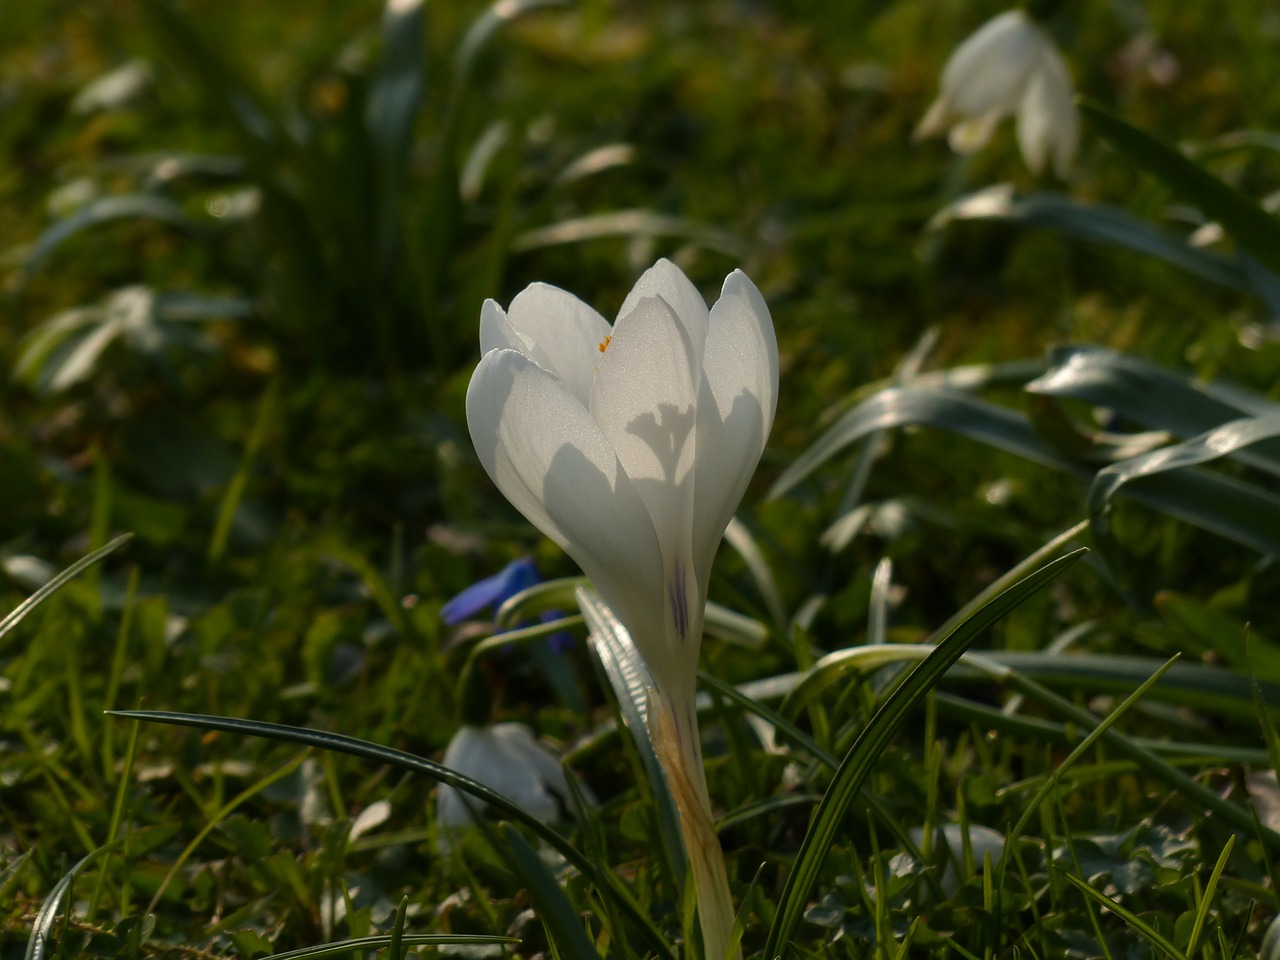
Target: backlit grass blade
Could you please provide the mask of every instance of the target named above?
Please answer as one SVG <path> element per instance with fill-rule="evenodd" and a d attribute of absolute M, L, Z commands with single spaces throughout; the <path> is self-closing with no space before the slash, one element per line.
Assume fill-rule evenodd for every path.
<path fill-rule="evenodd" d="M 615 876 L 595 864 L 557 831 L 539 820 L 517 804 L 483 784 L 436 763 L 403 751 L 340 734 L 255 720 L 166 711 L 122 710 L 106 712 L 111 716 L 206 729 L 301 744 L 348 755 L 426 776 L 442 784 L 453 787 L 500 811 L 502 815 L 523 825 L 552 847 L 594 884 L 600 895 L 613 898 L 620 911 L 630 919 L 656 955 L 668 960 L 674 960 L 671 950 Z"/>
<path fill-rule="evenodd" d="M 1254 293 L 1254 287 L 1242 266 L 1230 257 L 1192 245 L 1183 237 L 1159 227 L 1120 208 L 1102 204 L 1084 204 L 1065 195 L 1046 193 L 1019 196 L 1010 184 L 997 184 L 960 198 L 937 214 L 929 224 L 933 229 L 959 221 L 1000 221 L 1024 227 L 1050 230 L 1073 238 L 1153 256 L 1204 280 L 1241 292 Z"/>
<path fill-rule="evenodd" d="M 64 898 L 70 889 L 75 878 L 84 867 L 97 855 L 117 845 L 115 841 L 93 850 L 79 861 L 61 878 L 43 902 L 32 927 L 23 960 L 43 960 L 46 950 Z"/>
<path fill-rule="evenodd" d="M 113 221 L 132 219 L 154 220 L 188 232 L 196 231 L 196 224 L 186 216 L 175 202 L 160 196 L 149 194 L 128 194 L 107 197 L 92 201 L 68 216 L 55 222 L 44 231 L 32 246 L 23 263 L 23 277 L 28 279 L 65 240 L 86 229 Z"/>
<path fill-rule="evenodd" d="M 1175 194 L 1199 207 L 1207 216 L 1220 222 L 1225 230 L 1246 250 L 1272 272 L 1280 275 L 1280 223 L 1255 203 L 1175 150 L 1096 104 L 1088 101 L 1078 101 L 1079 108 L 1106 140 L 1146 171 L 1164 182 Z"/>
<path fill-rule="evenodd" d="M 132 538 L 132 534 L 124 534 L 113 539 L 100 548 L 90 553 L 56 575 L 15 608 L 0 621 L 0 640 L 12 630 L 32 611 L 68 582 L 88 568 L 116 551 Z"/>
<path fill-rule="evenodd" d="M 766 939 L 763 955 L 770 958 L 782 957 L 791 951 L 791 939 L 803 916 L 813 887 L 849 806 L 879 756 L 917 702 L 926 695 L 985 629 L 1080 560 L 1088 551 L 1082 548 L 1050 561 L 990 599 L 940 640 L 933 652 L 909 673 L 900 685 L 888 695 L 846 755 L 814 815 L 777 904 L 777 910 Z"/>
<path fill-rule="evenodd" d="M 1067 473 L 1082 475 L 1085 469 L 1052 448 L 1037 434 L 1023 415 L 956 390 L 905 386 L 883 390 L 844 415 L 784 471 L 770 491 L 769 498 L 777 498 L 798 484 L 817 468 L 862 438 L 876 431 L 902 426 L 923 425 L 944 429 Z"/>
<path fill-rule="evenodd" d="M 1062 871 L 1059 875 L 1088 898 L 1114 913 L 1145 939 L 1158 949 L 1164 951 L 1170 960 L 1189 960 L 1175 945 L 1135 914 L 1105 894 L 1095 889 L 1086 881 L 1066 871 Z"/>
<path fill-rule="evenodd" d="M 1280 405 L 1257 395 L 1225 385 L 1204 385 L 1187 376 L 1178 375 L 1141 358 L 1093 345 L 1075 345 L 1051 350 L 1051 369 L 1025 387 L 1029 393 L 1075 400 L 1115 412 L 1127 420 L 1186 439 L 1236 419 L 1280 412 Z M 1280 444 L 1263 442 L 1251 450 L 1237 450 L 1233 454 L 1239 461 L 1280 474 Z"/>
<path fill-rule="evenodd" d="M 1203 497 L 1197 505 L 1189 504 L 1192 522 L 1267 553 L 1280 553 L 1280 497 L 1246 483 L 1189 470 L 1257 443 L 1280 436 L 1280 412 L 1231 421 L 1186 442 L 1152 451 L 1107 467 L 1098 473 L 1090 487 L 1088 503 L 1092 532 L 1105 558 L 1114 565 L 1120 549 L 1111 532 L 1109 514 L 1112 499 L 1127 484 L 1165 475 L 1166 489 L 1176 483 L 1186 492 L 1198 486 Z"/>
<path fill-rule="evenodd" d="M 426 69 L 424 0 L 396 0 L 385 3 L 381 28 L 381 48 L 365 106 L 365 125 L 374 158 L 376 256 L 382 276 L 390 275 L 398 239 L 398 211 L 408 163 L 414 125 L 423 97 Z"/>
<path fill-rule="evenodd" d="M 271 960 L 315 960 L 319 958 L 337 956 L 362 956 L 393 945 L 392 935 L 376 935 L 296 949 L 271 955 Z M 518 944 L 519 940 L 511 937 L 469 934 L 403 934 L 400 938 L 400 943 L 405 946 L 480 946 Z"/>

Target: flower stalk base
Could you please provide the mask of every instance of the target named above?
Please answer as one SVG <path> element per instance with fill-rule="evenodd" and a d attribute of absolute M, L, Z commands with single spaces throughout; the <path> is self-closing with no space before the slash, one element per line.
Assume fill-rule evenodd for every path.
<path fill-rule="evenodd" d="M 696 711 L 692 696 L 677 704 L 671 704 L 651 690 L 649 701 L 650 736 L 658 759 L 663 768 L 670 791 L 677 804 L 684 843 L 692 872 L 702 936 L 704 960 L 741 960 L 741 951 L 735 947 L 730 953 L 735 915 L 722 848 L 715 829 L 702 759 Z"/>

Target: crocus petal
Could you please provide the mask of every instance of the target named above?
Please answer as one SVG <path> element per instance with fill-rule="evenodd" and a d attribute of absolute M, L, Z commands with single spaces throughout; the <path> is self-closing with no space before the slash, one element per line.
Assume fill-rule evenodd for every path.
<path fill-rule="evenodd" d="M 690 341 L 681 322 L 665 301 L 652 296 L 641 301 L 617 323 L 610 345 L 599 365 L 591 393 L 590 413 L 612 446 L 628 477 L 635 483 L 651 514 L 667 513 L 674 489 L 684 482 L 693 466 L 695 442 L 694 423 L 698 389 L 698 372 L 692 361 Z"/>
<path fill-rule="evenodd" d="M 648 297 L 658 297 L 665 301 L 685 329 L 688 336 L 695 368 L 701 364 L 703 345 L 706 335 L 709 314 L 705 301 L 700 293 L 679 267 L 665 258 L 659 260 L 641 275 L 624 301 L 618 315 L 619 320 L 630 314 L 641 301 Z"/>
<path fill-rule="evenodd" d="M 1045 37 L 1038 66 L 1029 81 L 1017 113 L 1017 136 L 1024 159 L 1034 173 L 1041 173 L 1052 154 L 1055 173 L 1062 179 L 1068 174 L 1078 144 L 1079 126 L 1073 99 L 1073 87 L 1067 66 L 1050 41 Z"/>
<path fill-rule="evenodd" d="M 572 294 L 549 284 L 534 283 L 518 294 L 505 315 L 494 301 L 487 301 L 482 309 L 480 337 L 482 354 L 494 349 L 515 349 L 558 377 L 585 408 L 594 370 L 610 332 L 610 325 L 600 314 Z"/>
<path fill-rule="evenodd" d="M 599 367 L 592 389 L 591 413 L 611 444 L 650 515 L 662 557 L 662 591 L 655 600 L 662 615 L 662 632 L 652 637 L 636 631 L 637 641 L 647 661 L 668 660 L 655 671 L 691 672 L 696 662 L 705 599 L 695 575 L 692 550 L 693 470 L 696 457 L 697 404 L 701 375 L 693 365 L 687 332 L 665 300 L 652 297 L 641 300 L 616 323 L 613 338 Z"/>
<path fill-rule="evenodd" d="M 704 359 L 704 395 L 699 402 L 697 463 L 694 490 L 694 533 L 695 569 L 704 588 L 718 544 L 760 458 L 775 415 L 778 389 L 779 367 L 777 343 L 768 307 L 755 285 L 739 270 L 725 279 L 720 298 L 712 308 Z"/>
<path fill-rule="evenodd" d="M 482 357 L 469 386 L 466 405 L 469 429 L 478 455 L 490 477 L 517 510 L 572 557 L 621 616 L 632 616 L 648 630 L 661 624 L 661 611 L 650 608 L 661 595 L 662 557 L 647 509 L 598 425 L 559 379 L 516 350 L 495 350 Z"/>

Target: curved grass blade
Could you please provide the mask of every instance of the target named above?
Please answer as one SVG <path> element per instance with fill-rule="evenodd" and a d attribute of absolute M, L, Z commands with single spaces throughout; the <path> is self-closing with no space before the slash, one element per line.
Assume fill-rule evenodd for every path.
<path fill-rule="evenodd" d="M 39 237 L 29 251 L 23 265 L 22 278 L 27 279 L 36 272 L 50 254 L 68 238 L 85 229 L 115 220 L 130 219 L 146 219 L 159 221 L 189 232 L 195 232 L 196 226 L 173 201 L 151 194 L 130 194 L 106 197 L 89 203 L 72 214 L 52 224 Z"/>
<path fill-rule="evenodd" d="M 1204 280 L 1241 292 L 1253 293 L 1256 289 L 1240 263 L 1228 257 L 1190 244 L 1185 238 L 1161 228 L 1122 209 L 1106 205 L 1080 203 L 1065 195 L 1047 193 L 1018 196 L 1011 184 L 997 184 L 960 198 L 937 214 L 930 222 L 930 228 L 938 228 L 956 221 L 999 221 L 1030 228 L 1046 229 L 1081 240 L 1129 250 L 1158 258 Z"/>
<path fill-rule="evenodd" d="M 13 859 L 0 870 L 0 898 L 4 897 L 8 892 L 9 887 L 16 878 L 23 865 L 32 853 L 28 850 Z"/>
<path fill-rule="evenodd" d="M 777 911 L 766 938 L 763 955 L 769 958 L 784 957 L 792 948 L 791 939 L 805 911 L 807 901 L 845 813 L 877 759 L 917 702 L 926 695 L 943 675 L 987 627 L 1071 567 L 1088 552 L 1082 548 L 1048 562 L 987 601 L 943 637 L 928 657 L 916 666 L 882 704 L 847 753 L 815 813 L 778 902 Z"/>
<path fill-rule="evenodd" d="M 747 244 L 735 234 L 688 218 L 663 214 L 647 209 L 628 209 L 567 219 L 544 227 L 532 229 L 515 237 L 512 242 L 513 252 L 526 252 L 551 246 L 615 237 L 625 238 L 642 237 L 674 237 L 689 240 L 734 257 L 743 257 L 747 251 Z"/>
<path fill-rule="evenodd" d="M 43 902 L 34 922 L 23 960 L 43 960 L 51 932 L 58 916 L 62 901 L 70 889 L 75 877 L 94 857 L 118 845 L 118 841 L 113 841 L 90 852 L 73 866 L 59 881 Z"/>
<path fill-rule="evenodd" d="M 1081 99 L 1078 104 L 1080 110 L 1112 146 L 1126 155 L 1139 166 L 1162 181 L 1175 193 L 1199 207 L 1207 216 L 1220 222 L 1238 243 L 1273 273 L 1280 274 L 1280 223 L 1252 201 L 1175 150 L 1096 104 Z"/>
<path fill-rule="evenodd" d="M 1088 505 L 1092 532 L 1104 558 L 1116 569 L 1119 546 L 1112 535 L 1109 519 L 1112 498 L 1127 484 L 1175 471 L 1174 476 L 1185 490 L 1199 485 L 1203 497 L 1190 520 L 1207 529 L 1222 533 L 1265 553 L 1280 553 L 1280 498 L 1251 485 L 1225 478 L 1186 469 L 1215 460 L 1262 441 L 1280 437 L 1280 412 L 1259 417 L 1234 420 L 1183 443 L 1153 451 L 1107 467 L 1098 473 L 1089 490 Z"/>
<path fill-rule="evenodd" d="M 412 140 L 413 126 L 423 98 L 425 67 L 425 25 L 424 0 L 396 0 L 384 6 L 381 30 L 382 47 L 365 105 L 365 125 L 375 163 L 375 230 L 379 268 L 384 276 L 389 275 L 397 241 L 398 211 Z"/>
<path fill-rule="evenodd" d="M 736 517 L 730 519 L 723 538 L 738 554 L 746 566 L 767 608 L 775 626 L 781 633 L 786 634 L 788 620 L 785 607 L 774 575 L 751 531 Z"/>
<path fill-rule="evenodd" d="M 335 956 L 364 955 L 393 945 L 393 935 L 375 935 L 348 940 L 306 947 L 271 955 L 271 960 L 311 960 L 318 958 Z M 399 941 L 403 946 L 474 946 L 516 944 L 521 942 L 515 938 L 500 936 L 465 934 L 402 934 Z"/>
<path fill-rule="evenodd" d="M 622 913 L 632 921 L 656 955 L 667 960 L 674 960 L 671 950 L 617 878 L 588 859 L 562 835 L 501 794 L 478 782 L 439 764 L 399 750 L 340 734 L 261 721 L 167 711 L 112 710 L 105 713 L 112 716 L 220 731 L 306 745 L 333 752 L 341 753 L 423 775 L 472 796 L 526 827 L 551 846 L 593 883 L 602 896 L 610 896 Z"/>
<path fill-rule="evenodd" d="M 577 914 L 555 877 L 524 838 L 508 824 L 501 824 L 501 833 L 506 845 L 495 842 L 495 846 L 524 882 L 537 914 L 546 929 L 548 938 L 555 946 L 557 955 L 568 960 L 600 960 L 600 956 L 585 931 L 582 918 Z"/>
<path fill-rule="evenodd" d="M 1228 837 L 1202 894 L 1196 912 L 1194 923 L 1188 938 L 1186 952 L 1189 957 L 1194 956 L 1209 913 L 1213 897 L 1237 838 L 1233 835 Z"/>
<path fill-rule="evenodd" d="M 15 608 L 0 621 L 0 640 L 12 630 L 29 614 L 38 606 L 68 582 L 88 568 L 117 550 L 132 538 L 133 534 L 122 534 L 96 550 L 90 553 L 56 575 Z"/>
<path fill-rule="evenodd" d="M 867 435 L 883 429 L 913 425 L 925 425 L 945 429 L 1069 474 L 1088 476 L 1088 469 L 1063 456 L 1044 441 L 1021 414 L 956 390 L 907 386 L 888 388 L 871 397 L 844 415 L 784 471 L 768 494 L 770 499 L 777 498 L 795 486 L 821 465 Z"/>
<path fill-rule="evenodd" d="M 1086 881 L 1069 872 L 1060 871 L 1059 875 L 1088 898 L 1093 900 L 1118 916 L 1145 939 L 1158 949 L 1164 951 L 1171 960 L 1189 960 L 1186 956 L 1176 948 L 1174 944 L 1135 914 L 1105 894 L 1095 889 Z"/>
<path fill-rule="evenodd" d="M 1185 439 L 1240 418 L 1280 412 L 1280 405 L 1245 390 L 1199 385 L 1190 378 L 1173 374 L 1143 359 L 1093 345 L 1063 347 L 1051 351 L 1052 368 L 1025 388 L 1036 395 L 1077 400 L 1113 411 L 1145 427 L 1166 432 Z M 1255 450 L 1235 452 L 1240 461 L 1274 473 L 1280 473 L 1280 443 L 1263 443 Z"/>

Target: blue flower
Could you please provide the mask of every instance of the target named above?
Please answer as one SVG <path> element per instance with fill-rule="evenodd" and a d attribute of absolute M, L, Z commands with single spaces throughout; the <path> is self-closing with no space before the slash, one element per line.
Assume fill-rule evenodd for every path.
<path fill-rule="evenodd" d="M 495 610 L 510 598 L 542 581 L 532 557 L 522 557 L 510 563 L 498 573 L 474 583 L 446 602 L 441 609 L 441 618 L 446 625 L 454 626 L 489 609 Z M 563 655 L 575 646 L 572 636 L 564 632 L 558 632 L 548 637 L 548 645 L 553 652 Z M 564 616 L 560 611 L 545 611 L 540 618 L 542 622 L 549 622 Z"/>
<path fill-rule="evenodd" d="M 495 609 L 508 599 L 541 581 L 532 557 L 524 557 L 513 561 L 498 573 L 474 583 L 446 602 L 441 610 L 441 618 L 446 625 L 454 626 L 490 608 Z"/>

